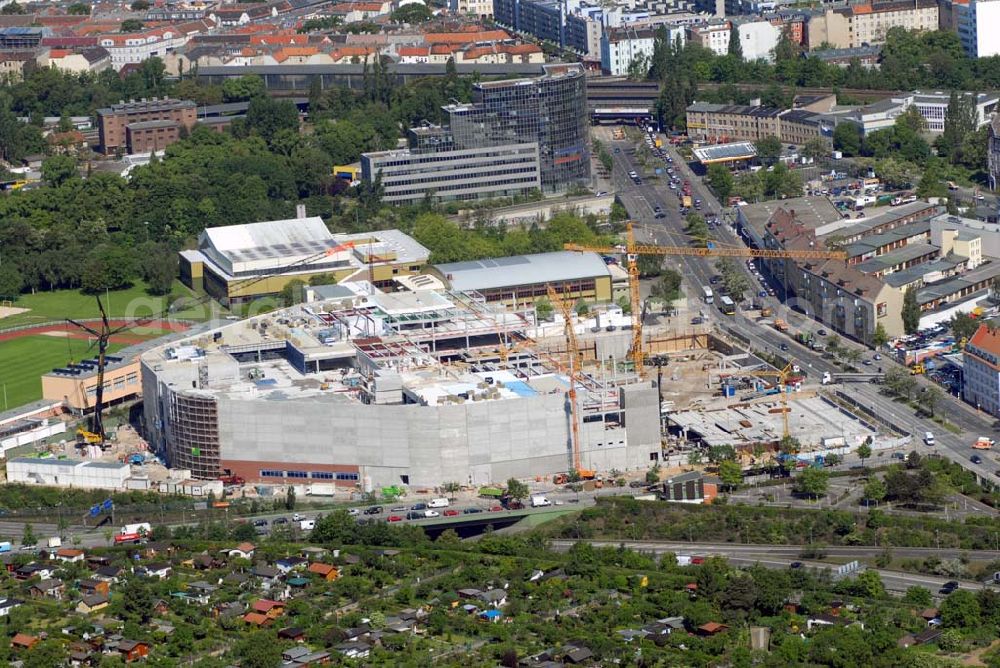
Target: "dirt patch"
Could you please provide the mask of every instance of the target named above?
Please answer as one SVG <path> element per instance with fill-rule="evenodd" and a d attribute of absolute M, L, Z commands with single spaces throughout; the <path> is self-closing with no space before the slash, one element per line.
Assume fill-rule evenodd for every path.
<path fill-rule="evenodd" d="M 30 309 L 26 308 L 12 307 L 4 306 L 0 306 L 0 319 L 11 316 L 16 315 L 30 311 Z"/>
<path fill-rule="evenodd" d="M 986 653 L 1000 646 L 1000 640 L 995 640 L 988 646 L 976 649 L 968 654 L 964 655 L 960 658 L 962 665 L 969 666 L 986 666 L 987 664 L 983 661 L 982 656 Z"/>
<path fill-rule="evenodd" d="M 57 331 L 53 330 L 51 331 L 46 331 L 41 333 L 42 335 L 47 336 L 58 338 L 69 338 L 69 333 L 65 331 Z"/>

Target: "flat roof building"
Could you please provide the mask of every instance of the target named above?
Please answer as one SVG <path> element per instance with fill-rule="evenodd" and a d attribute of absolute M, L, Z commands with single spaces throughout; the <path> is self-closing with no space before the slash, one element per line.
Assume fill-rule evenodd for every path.
<path fill-rule="evenodd" d="M 100 149 L 104 154 L 123 150 L 129 153 L 136 153 L 152 150 L 154 144 L 159 151 L 180 138 L 180 127 L 191 130 L 197 122 L 196 104 L 192 101 L 155 97 L 149 100 L 145 99 L 125 101 L 97 110 Z M 129 143 L 133 138 L 136 144 Z"/>
<path fill-rule="evenodd" d="M 450 481 L 474 485 L 566 471 L 572 466 L 573 444 L 567 401 L 571 383 L 547 357 L 525 343 L 505 360 L 498 351 L 501 339 L 526 341 L 526 330 L 534 325 L 533 312 L 512 313 L 474 293 L 422 291 L 364 295 L 312 302 L 234 323 L 192 338 L 150 350 L 142 356 L 146 439 L 175 468 L 189 469 L 194 479 L 215 479 L 225 468 L 249 481 L 285 485 L 320 482 L 366 490 L 385 485 L 435 486 Z M 580 413 L 579 446 L 583 466 L 600 470 L 646 469 L 660 454 L 659 413 L 656 388 L 627 374 L 587 373 L 576 383 Z"/>
<path fill-rule="evenodd" d="M 610 302 L 612 298 L 612 276 L 608 266 L 598 254 L 568 251 L 555 252 L 441 264 L 430 266 L 427 272 L 443 281 L 450 289 L 460 291 L 474 291 L 484 296 L 488 302 L 502 302 L 513 307 L 528 306 L 547 296 L 547 286 L 551 286 L 567 298 L 596 302 Z"/>
<path fill-rule="evenodd" d="M 308 283 L 311 277 L 329 274 L 335 283 L 350 280 L 367 280 L 376 285 L 392 286 L 396 277 L 420 272 L 429 257 L 429 251 L 409 236 L 396 230 L 383 230 L 366 233 L 333 235 L 319 216 L 205 229 L 200 235 L 197 250 L 181 251 L 181 281 L 193 289 L 205 291 L 226 305 L 246 302 L 263 296 L 279 294 L 289 281 L 298 279 Z"/>
<path fill-rule="evenodd" d="M 1000 331 L 990 323 L 983 323 L 967 343 L 963 352 L 963 396 L 966 401 L 993 416 L 1000 416 Z"/>

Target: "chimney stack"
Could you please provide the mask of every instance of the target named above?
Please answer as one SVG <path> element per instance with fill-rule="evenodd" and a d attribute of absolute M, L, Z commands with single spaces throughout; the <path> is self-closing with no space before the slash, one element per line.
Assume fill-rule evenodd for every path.
<path fill-rule="evenodd" d="M 303 204 L 296 204 L 296 217 L 301 219 L 306 217 L 306 206 Z"/>

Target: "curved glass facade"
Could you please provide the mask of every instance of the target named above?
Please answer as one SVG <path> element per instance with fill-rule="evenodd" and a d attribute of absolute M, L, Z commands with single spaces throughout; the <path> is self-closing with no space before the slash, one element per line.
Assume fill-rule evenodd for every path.
<path fill-rule="evenodd" d="M 185 393 L 172 392 L 170 396 L 170 428 L 167 440 L 167 450 L 170 466 L 174 468 L 190 469 L 193 477 L 201 479 L 214 479 L 221 473 L 217 402 L 214 397 Z"/>
<path fill-rule="evenodd" d="M 577 64 L 557 64 L 544 66 L 545 75 L 537 78 L 478 83 L 475 87 L 475 103 L 448 107 L 455 146 L 482 147 L 530 142 L 539 144 L 542 189 L 547 192 L 562 191 L 576 185 L 588 185 L 590 180 L 589 129 L 586 99 L 586 79 L 583 67 Z"/>

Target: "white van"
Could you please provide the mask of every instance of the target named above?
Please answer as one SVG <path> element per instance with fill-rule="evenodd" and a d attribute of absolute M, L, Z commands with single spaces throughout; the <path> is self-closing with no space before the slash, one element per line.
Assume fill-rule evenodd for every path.
<path fill-rule="evenodd" d="M 935 442 L 934 434 L 929 431 L 925 432 L 924 440 L 925 444 L 929 446 L 934 446 Z"/>
<path fill-rule="evenodd" d="M 433 499 L 427 502 L 427 508 L 444 508 L 450 506 L 449 499 L 442 497 Z"/>
<path fill-rule="evenodd" d="M 531 498 L 531 507 L 541 507 L 548 506 L 552 505 L 545 495 L 533 495 Z"/>
<path fill-rule="evenodd" d="M 303 531 L 310 531 L 314 529 L 316 524 L 315 520 L 308 519 L 304 519 L 300 521 L 300 529 Z"/>

